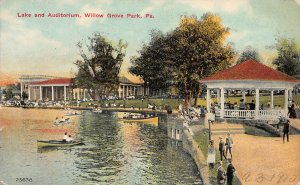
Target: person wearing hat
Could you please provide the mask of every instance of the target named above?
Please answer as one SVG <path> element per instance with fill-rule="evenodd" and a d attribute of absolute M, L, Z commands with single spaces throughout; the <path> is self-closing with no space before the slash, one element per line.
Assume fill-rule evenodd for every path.
<path fill-rule="evenodd" d="M 218 165 L 217 174 L 217 181 L 218 185 L 223 185 L 225 184 L 226 176 L 224 171 L 222 167 L 222 161 L 220 161 L 216 164 Z"/>
<path fill-rule="evenodd" d="M 231 160 L 232 158 L 232 151 L 231 150 L 233 142 L 231 136 L 230 138 L 230 134 L 228 131 L 225 144 L 226 148 L 226 159 L 227 157 L 228 150 L 231 156 Z"/>
<path fill-rule="evenodd" d="M 285 134 L 287 138 L 287 142 L 289 142 L 289 122 L 291 121 L 287 120 L 284 125 L 283 130 L 283 144 L 285 141 Z"/>
<path fill-rule="evenodd" d="M 222 139 L 222 137 L 219 137 L 220 141 L 219 140 L 219 145 L 220 159 L 222 161 L 224 156 L 225 159 L 227 159 L 225 155 L 225 151 L 224 153 L 225 149 L 225 145 Z"/>
<path fill-rule="evenodd" d="M 234 176 L 234 172 L 236 171 L 233 165 L 232 164 L 232 160 L 230 159 L 228 159 L 228 163 L 229 163 L 227 167 L 227 173 L 226 171 L 227 181 L 227 185 L 232 185 L 233 178 Z"/>

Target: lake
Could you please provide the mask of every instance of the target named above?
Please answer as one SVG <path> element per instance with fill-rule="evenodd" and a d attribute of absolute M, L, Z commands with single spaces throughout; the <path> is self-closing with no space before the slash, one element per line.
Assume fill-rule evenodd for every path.
<path fill-rule="evenodd" d="M 196 165 L 190 156 L 184 152 L 180 143 L 171 140 L 167 138 L 167 133 L 160 124 L 144 123 L 126 123 L 118 119 L 119 113 L 115 112 L 93 113 L 90 111 L 82 111 L 82 115 L 78 116 L 71 116 L 71 123 L 63 126 L 54 126 L 53 122 L 56 117 L 62 118 L 64 110 L 44 109 L 33 109 L 11 108 L 4 107 L 0 109 L 0 181 L 10 185 L 19 184 L 54 185 L 69 185 L 78 184 L 82 185 L 103 184 L 127 184 L 131 185 L 140 184 L 202 184 L 202 182 Z M 85 145 L 64 148 L 38 149 L 36 141 L 39 140 L 63 139 L 64 132 L 68 132 L 74 138 L 83 140 Z M 160 120 L 166 119 L 162 114 Z"/>

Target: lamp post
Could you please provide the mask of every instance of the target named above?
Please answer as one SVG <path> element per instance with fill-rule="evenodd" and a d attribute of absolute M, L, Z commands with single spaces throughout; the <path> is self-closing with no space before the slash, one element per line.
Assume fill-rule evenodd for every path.
<path fill-rule="evenodd" d="M 143 109 L 143 101 L 144 99 L 142 97 L 141 101 L 142 99 L 142 111 Z"/>
<path fill-rule="evenodd" d="M 211 122 L 212 121 L 208 120 L 209 128 L 209 143 L 211 140 Z"/>

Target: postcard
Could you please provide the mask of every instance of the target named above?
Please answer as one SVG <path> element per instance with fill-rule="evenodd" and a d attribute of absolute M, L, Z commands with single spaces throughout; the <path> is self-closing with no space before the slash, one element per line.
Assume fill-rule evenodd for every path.
<path fill-rule="evenodd" d="M 237 185 L 300 185 L 300 0 L 84 0 L 0 0 L 0 185 L 140 185 L 202 184 Z"/>

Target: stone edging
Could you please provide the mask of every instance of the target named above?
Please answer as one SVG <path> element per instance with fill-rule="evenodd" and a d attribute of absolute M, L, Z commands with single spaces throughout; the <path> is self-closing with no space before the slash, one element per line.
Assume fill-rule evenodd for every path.
<path fill-rule="evenodd" d="M 206 163 L 206 160 L 204 155 L 198 146 L 197 142 L 195 141 L 189 131 L 185 128 L 184 127 L 182 135 L 183 149 L 188 153 L 191 155 L 197 166 L 204 185 L 211 185 L 209 178 L 209 169 Z"/>

